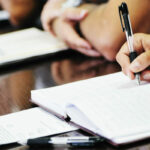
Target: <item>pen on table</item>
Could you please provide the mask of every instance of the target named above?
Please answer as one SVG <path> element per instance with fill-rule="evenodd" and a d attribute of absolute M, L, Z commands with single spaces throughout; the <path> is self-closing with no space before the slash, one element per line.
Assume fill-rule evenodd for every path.
<path fill-rule="evenodd" d="M 65 145 L 73 147 L 90 147 L 95 146 L 103 142 L 104 140 L 103 138 L 95 136 L 90 137 L 86 136 L 81 136 L 77 137 L 50 137 L 52 138 L 47 137 L 43 138 L 29 139 L 26 141 L 20 141 L 19 143 L 24 145 L 28 144 L 26 145 L 33 146 L 60 146 Z"/>
<path fill-rule="evenodd" d="M 123 32 L 125 31 L 126 36 L 127 40 L 130 53 L 130 62 L 132 62 L 137 56 L 137 54 L 133 47 L 133 34 L 130 20 L 129 15 L 128 7 L 126 3 L 124 1 L 119 7 L 119 12 L 121 24 L 123 31 Z M 135 76 L 137 80 L 139 86 L 140 84 L 140 73 L 135 73 Z M 122 20 L 123 18 L 123 22 Z M 124 23 L 124 27 L 123 25 Z"/>

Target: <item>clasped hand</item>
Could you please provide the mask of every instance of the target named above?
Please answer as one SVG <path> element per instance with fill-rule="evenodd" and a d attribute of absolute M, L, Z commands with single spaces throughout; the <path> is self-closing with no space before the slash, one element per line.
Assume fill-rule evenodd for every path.
<path fill-rule="evenodd" d="M 75 8 L 68 8 L 64 10 L 62 8 L 62 4 L 66 1 L 64 0 L 58 0 L 60 1 L 54 0 L 50 0 L 45 6 L 42 13 L 41 18 L 43 25 L 44 29 L 47 31 L 52 33 L 62 39 L 69 47 L 82 53 L 86 55 L 96 57 L 100 56 L 100 53 L 94 49 L 93 48 L 91 44 L 84 38 L 79 35 L 75 29 L 75 25 L 87 17 L 88 14 L 91 9 Z"/>

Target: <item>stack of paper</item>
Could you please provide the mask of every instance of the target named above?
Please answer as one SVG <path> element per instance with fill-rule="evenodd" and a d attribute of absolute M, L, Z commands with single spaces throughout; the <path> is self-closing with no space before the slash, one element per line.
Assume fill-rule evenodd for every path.
<path fill-rule="evenodd" d="M 65 122 L 59 119 L 45 111 L 40 108 L 34 108 L 26 110 L 20 112 L 14 113 L 0 117 L 0 145 L 6 144 L 13 143 L 29 139 L 35 138 L 52 135 L 67 132 L 72 131 L 78 129 L 73 127 L 72 127 Z"/>
<path fill-rule="evenodd" d="M 67 46 L 61 41 L 57 38 L 53 36 L 49 33 L 47 33 L 36 28 L 29 28 L 31 29 L 27 29 L 15 32 L 9 33 L 2 35 L 0 35 L 0 65 L 1 65 L 22 60 L 22 59 L 26 59 L 34 56 L 38 56 L 43 55 L 55 53 L 59 51 L 66 50 L 67 48 Z"/>
<path fill-rule="evenodd" d="M 149 90 L 150 88 L 150 84 L 143 83 L 139 86 L 136 82 L 129 79 L 121 73 L 117 73 L 113 74 L 104 76 L 76 82 L 50 88 L 32 91 L 32 102 L 33 102 L 42 107 L 55 113 L 55 115 L 58 115 L 62 117 L 68 116 L 71 118 L 71 122 L 78 125 L 82 129 L 103 137 L 115 144 L 121 144 L 128 143 L 150 137 L 150 94 Z"/>

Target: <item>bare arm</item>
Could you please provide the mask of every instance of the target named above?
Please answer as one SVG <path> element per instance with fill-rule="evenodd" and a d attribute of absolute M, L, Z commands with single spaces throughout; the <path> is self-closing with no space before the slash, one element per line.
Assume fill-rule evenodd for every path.
<path fill-rule="evenodd" d="M 35 9 L 37 5 L 38 2 L 35 0 L 2 0 L 0 1 L 3 8 L 4 9 L 8 11 L 10 13 L 11 21 L 14 25 L 19 25 L 23 23 L 27 18 L 31 17 L 32 13 Z"/>
<path fill-rule="evenodd" d="M 53 1 L 48 1 L 43 10 L 41 18 L 42 20 L 43 26 L 46 31 L 54 33 L 65 42 L 69 47 L 82 53 L 89 56 L 99 57 L 101 55 L 96 50 L 92 49 L 92 47 L 90 43 L 80 36 L 77 32 L 75 28 L 76 24 L 78 23 L 86 17 L 87 17 L 88 13 L 92 10 L 94 6 L 89 5 L 83 8 L 68 8 L 62 11 L 62 7 L 61 3 L 65 0 L 51 0 Z"/>
<path fill-rule="evenodd" d="M 115 60 L 116 53 L 117 53 L 121 46 L 125 41 L 125 36 L 121 28 L 118 12 L 118 6 L 121 4 L 122 0 L 116 0 L 118 1 L 110 0 L 109 2 L 103 5 L 100 5 L 96 10 L 92 12 L 82 21 L 81 20 L 80 27 L 82 32 L 84 36 L 94 47 L 97 50 L 107 59 L 111 61 Z M 149 22 L 150 17 L 149 13 L 150 9 L 149 4 L 150 6 L 150 1 L 148 0 L 143 1 L 139 0 L 124 0 L 128 5 L 133 29 L 134 33 L 137 32 L 149 32 L 149 30 L 150 20 Z"/>

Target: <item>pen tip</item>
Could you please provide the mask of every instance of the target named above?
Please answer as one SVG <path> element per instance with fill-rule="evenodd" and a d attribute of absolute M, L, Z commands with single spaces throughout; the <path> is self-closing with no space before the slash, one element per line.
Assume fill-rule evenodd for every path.
<path fill-rule="evenodd" d="M 137 75 L 136 79 L 137 77 L 137 84 L 140 85 L 140 75 Z"/>
<path fill-rule="evenodd" d="M 140 85 L 140 81 L 138 79 L 138 85 Z"/>

